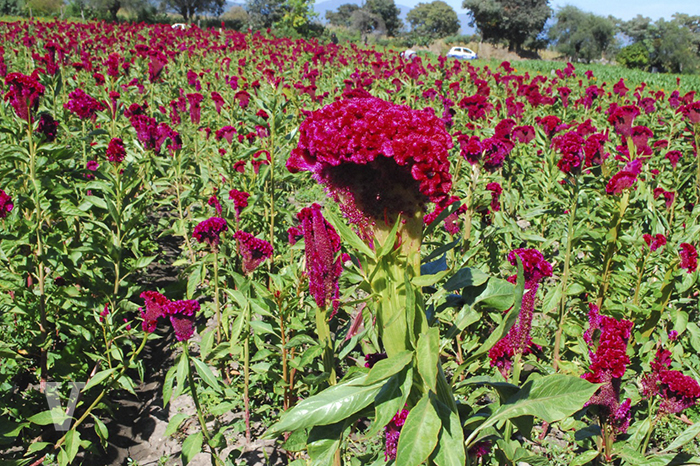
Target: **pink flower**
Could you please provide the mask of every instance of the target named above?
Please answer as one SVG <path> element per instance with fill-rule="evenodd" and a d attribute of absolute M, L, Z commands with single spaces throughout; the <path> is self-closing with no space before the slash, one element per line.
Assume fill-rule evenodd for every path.
<path fill-rule="evenodd" d="M 641 380 L 641 395 L 647 399 L 657 396 L 661 396 L 661 401 L 657 415 L 662 416 L 669 414 L 675 414 L 695 405 L 700 396 L 700 384 L 694 379 L 683 374 L 679 371 L 670 369 L 672 363 L 671 352 L 660 347 L 657 351 L 654 359 L 651 363 L 651 371 L 643 376 Z M 677 336 L 676 334 L 673 339 L 669 333 L 669 338 L 673 341 Z"/>
<path fill-rule="evenodd" d="M 404 213 L 410 215 L 422 209 L 427 200 L 439 204 L 447 200 L 452 183 L 449 171 L 448 149 L 452 147 L 452 141 L 443 124 L 432 112 L 415 110 L 375 98 L 357 98 L 334 102 L 314 112 L 301 124 L 299 143 L 287 161 L 289 172 L 310 171 L 317 181 L 325 185 L 330 195 L 339 203 L 345 215 L 367 235 L 367 227 L 376 221 L 384 221 L 389 216 Z"/>
<path fill-rule="evenodd" d="M 169 302 L 165 307 L 165 315 L 168 315 L 176 335 L 177 341 L 187 341 L 194 335 L 194 321 L 197 313 L 200 309 L 200 304 L 194 300 L 178 300 L 180 301 Z"/>
<path fill-rule="evenodd" d="M 682 156 L 682 152 L 678 150 L 673 150 L 666 153 L 665 157 L 671 164 L 674 169 L 675 169 L 678 163 Z"/>
<path fill-rule="evenodd" d="M 339 286 L 338 281 L 343 269 L 342 262 L 339 255 L 341 242 L 338 234 L 335 229 L 322 215 L 320 205 L 315 203 L 305 208 L 296 216 L 301 223 L 301 233 L 305 238 L 306 272 L 309 278 L 309 289 L 317 304 L 320 308 L 325 309 L 332 301 L 333 313 L 337 312 L 339 302 Z"/>
<path fill-rule="evenodd" d="M 187 99 L 189 103 L 189 109 L 191 121 L 194 124 L 199 124 L 201 119 L 201 103 L 204 97 L 199 93 L 191 93 L 186 95 Z"/>
<path fill-rule="evenodd" d="M 217 215 L 221 215 L 222 213 L 222 207 L 216 195 L 212 195 L 208 200 L 207 204 L 215 209 Z"/>
<path fill-rule="evenodd" d="M 169 304 L 169 300 L 166 297 L 159 293 L 154 291 L 146 291 L 141 293 L 140 297 L 145 300 L 145 310 L 141 307 L 141 316 L 143 320 L 142 327 L 145 332 L 152 333 L 156 328 L 158 318 L 159 318 L 165 315 L 165 307 Z"/>
<path fill-rule="evenodd" d="M 230 144 L 232 144 L 234 135 L 238 132 L 234 127 L 230 126 L 225 126 L 215 132 L 215 139 L 218 141 L 224 139 Z"/>
<path fill-rule="evenodd" d="M 237 220 L 238 219 L 243 209 L 248 206 L 248 198 L 250 197 L 250 193 L 239 191 L 235 189 L 231 189 L 229 192 L 229 200 L 233 200 Z"/>
<path fill-rule="evenodd" d="M 212 249 L 217 249 L 220 242 L 220 234 L 228 230 L 228 227 L 225 220 L 219 217 L 212 217 L 199 223 L 194 229 L 192 236 L 200 243 L 206 242 Z"/>
<path fill-rule="evenodd" d="M 535 137 L 535 131 L 533 127 L 529 125 L 519 126 L 514 127 L 511 135 L 513 139 L 521 143 L 526 144 L 533 140 Z"/>
<path fill-rule="evenodd" d="M 619 78 L 621 79 L 613 86 L 613 92 L 621 97 L 624 97 L 629 90 L 626 86 L 623 78 Z"/>
<path fill-rule="evenodd" d="M 695 247 L 688 243 L 680 243 L 680 253 L 679 253 L 681 260 L 680 267 L 687 270 L 688 274 L 694 272 L 697 268 L 698 253 Z"/>
<path fill-rule="evenodd" d="M 549 115 L 541 118 L 536 116 L 536 122 L 542 127 L 545 132 L 547 136 L 551 138 L 554 134 L 560 130 L 561 121 L 558 117 L 553 115 Z"/>
<path fill-rule="evenodd" d="M 472 166 L 478 163 L 481 157 L 483 150 L 480 140 L 478 136 L 470 136 L 463 134 L 458 135 L 458 140 L 460 147 L 460 153 Z"/>
<path fill-rule="evenodd" d="M 261 263 L 272 256 L 273 252 L 273 248 L 267 241 L 259 239 L 249 233 L 239 230 L 234 234 L 234 238 L 237 240 L 239 252 L 243 259 L 242 265 L 243 271 L 246 275 L 250 275 Z"/>
<path fill-rule="evenodd" d="M 47 113 L 41 113 L 39 117 L 39 122 L 37 132 L 43 135 L 47 142 L 53 142 L 56 138 L 58 125 L 60 124 L 55 120 L 51 114 Z"/>
<path fill-rule="evenodd" d="M 562 158 L 558 161 L 557 165 L 562 172 L 568 175 L 574 175 L 580 173 L 582 164 L 584 157 L 584 140 L 576 131 L 571 131 L 561 135 L 557 136 L 552 139 L 552 147 L 562 153 Z"/>
<path fill-rule="evenodd" d="M 96 118 L 96 112 L 99 111 L 104 110 L 104 105 L 100 102 L 86 93 L 81 89 L 77 89 L 69 94 L 69 101 L 64 106 L 64 108 L 72 112 L 81 119 L 90 119 L 94 122 Z"/>
<path fill-rule="evenodd" d="M 211 93 L 211 97 L 215 105 L 216 113 L 220 114 L 223 107 L 225 103 L 222 96 L 217 92 L 216 91 L 212 91 Z"/>
<path fill-rule="evenodd" d="M 489 101 L 488 97 L 477 94 L 476 95 L 465 97 L 458 103 L 459 107 L 468 111 L 468 119 L 473 120 L 484 119 L 489 112 L 493 109 L 493 105 Z"/>
<path fill-rule="evenodd" d="M 508 146 L 500 139 L 493 137 L 482 141 L 483 153 L 483 168 L 490 172 L 494 172 L 502 167 L 509 152 Z"/>
<path fill-rule="evenodd" d="M 26 121 L 30 120 L 31 113 L 35 112 L 38 108 L 39 103 L 39 99 L 44 93 L 45 89 L 43 85 L 38 82 L 35 75 L 28 76 L 15 72 L 7 75 L 5 81 L 8 90 L 3 99 L 10 102 L 18 117 Z"/>
<path fill-rule="evenodd" d="M 409 412 L 405 409 L 403 409 L 396 414 L 385 428 L 385 461 L 394 460 L 396 459 L 398 443 L 402 426 L 404 425 Z"/>
<path fill-rule="evenodd" d="M 500 184 L 496 182 L 493 182 L 486 185 L 486 189 L 491 192 L 491 204 L 490 202 L 491 210 L 494 212 L 500 211 L 500 203 L 499 198 L 502 193 L 502 188 Z"/>
<path fill-rule="evenodd" d="M 662 247 L 666 245 L 667 241 L 666 237 L 662 234 L 657 234 L 653 236 L 649 234 L 644 234 L 643 237 L 644 240 L 649 247 L 651 252 L 653 252 Z"/>
<path fill-rule="evenodd" d="M 631 136 L 632 132 L 632 125 L 635 119 L 640 113 L 639 109 L 633 105 L 626 106 L 616 106 L 608 118 L 608 122 L 614 126 L 616 132 L 623 138 Z"/>
<path fill-rule="evenodd" d="M 0 189 L 0 218 L 5 218 L 13 209 L 14 205 L 11 198 L 4 190 Z"/>
<path fill-rule="evenodd" d="M 696 101 L 686 105 L 680 108 L 679 110 L 689 122 L 693 125 L 700 125 L 700 101 Z"/>
<path fill-rule="evenodd" d="M 627 164 L 624 168 L 614 175 L 609 181 L 606 186 L 606 192 L 610 195 L 616 195 L 633 186 L 637 179 L 637 176 L 641 173 L 642 163 L 640 159 L 635 159 Z"/>
<path fill-rule="evenodd" d="M 109 143 L 106 152 L 107 157 L 109 162 L 119 165 L 124 159 L 126 155 L 126 151 L 122 139 L 118 138 L 112 138 Z"/>

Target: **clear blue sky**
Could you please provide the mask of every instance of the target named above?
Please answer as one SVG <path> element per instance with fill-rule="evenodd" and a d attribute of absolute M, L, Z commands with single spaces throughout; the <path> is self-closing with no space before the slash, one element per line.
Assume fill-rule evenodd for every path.
<path fill-rule="evenodd" d="M 550 5 L 555 9 L 570 4 L 589 12 L 604 16 L 611 15 L 624 20 L 628 20 L 639 14 L 656 20 L 662 17 L 669 20 L 675 12 L 696 15 L 700 15 L 700 0 L 573 0 L 550 0 Z M 461 8 L 462 0 L 444 0 L 456 10 L 458 14 L 467 12 Z M 395 0 L 396 3 L 412 7 L 421 2 L 428 2 L 432 0 Z"/>

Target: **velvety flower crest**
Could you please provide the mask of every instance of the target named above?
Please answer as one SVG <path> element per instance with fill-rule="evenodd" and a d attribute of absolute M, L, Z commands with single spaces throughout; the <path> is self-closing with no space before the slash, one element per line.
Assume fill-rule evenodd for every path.
<path fill-rule="evenodd" d="M 14 72 L 7 75 L 5 79 L 5 84 L 8 90 L 3 99 L 9 102 L 15 111 L 18 117 L 26 121 L 29 121 L 31 113 L 38 109 L 39 99 L 44 94 L 45 90 L 44 86 L 39 83 L 35 75 L 29 76 Z"/>
<path fill-rule="evenodd" d="M 4 190 L 0 189 L 0 218 L 5 218 L 13 209 L 14 205 L 11 198 Z"/>
<path fill-rule="evenodd" d="M 405 409 L 403 409 L 396 414 L 385 428 L 385 461 L 394 460 L 396 459 L 397 452 L 397 448 L 401 430 L 405 422 L 409 412 Z"/>
<path fill-rule="evenodd" d="M 200 243 L 206 242 L 211 248 L 216 249 L 220 242 L 220 234 L 228 230 L 227 222 L 223 218 L 217 217 L 212 217 L 199 223 L 194 229 L 192 236 Z"/>
<path fill-rule="evenodd" d="M 264 261 L 272 256 L 273 252 L 273 248 L 267 241 L 257 238 L 251 234 L 240 230 L 233 235 L 238 244 L 238 249 L 243 259 L 242 263 L 244 274 L 249 275 Z"/>
<path fill-rule="evenodd" d="M 145 332 L 152 333 L 156 328 L 158 318 L 163 317 L 166 313 L 165 309 L 170 302 L 166 297 L 159 293 L 154 291 L 145 291 L 139 296 L 145 300 L 145 309 L 141 308 L 141 316 L 143 320 L 142 327 Z"/>
<path fill-rule="evenodd" d="M 94 122 L 96 116 L 96 112 L 105 109 L 104 105 L 100 102 L 86 93 L 81 89 L 77 89 L 70 93 L 68 102 L 64 104 L 64 108 L 70 111 L 80 118 L 83 119 L 90 119 Z"/>
<path fill-rule="evenodd" d="M 698 260 L 698 253 L 695 247 L 688 243 L 680 243 L 680 250 L 679 254 L 681 259 L 680 267 L 687 270 L 688 273 L 691 273 L 697 270 Z"/>
<path fill-rule="evenodd" d="M 125 159 L 126 155 L 126 151 L 123 142 L 121 138 L 112 138 L 108 144 L 106 154 L 108 161 L 116 165 L 119 165 Z"/>
<path fill-rule="evenodd" d="M 667 241 L 666 237 L 662 234 L 657 234 L 653 236 L 649 234 L 643 234 L 643 238 L 645 242 L 650 249 L 651 253 L 666 245 Z"/>

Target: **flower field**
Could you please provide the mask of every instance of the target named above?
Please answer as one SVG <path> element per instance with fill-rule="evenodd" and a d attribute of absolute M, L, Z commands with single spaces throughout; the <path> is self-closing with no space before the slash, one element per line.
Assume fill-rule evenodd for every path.
<path fill-rule="evenodd" d="M 193 409 L 169 416 L 166 435 L 177 440 L 180 450 L 161 464 L 185 464 L 199 457 L 216 466 L 247 464 L 240 455 L 257 439 L 273 441 L 289 465 L 645 465 L 700 464 L 700 307 L 697 263 L 700 244 L 700 101 L 690 85 L 679 79 L 662 89 L 656 76 L 608 79 L 565 62 L 550 72 L 523 71 L 508 63 L 462 62 L 444 58 L 405 61 L 395 52 L 222 30 L 126 24 L 30 22 L 0 23 L 0 381 L 0 465 L 98 464 L 113 440 L 118 397 L 134 395 L 146 377 L 163 368 L 158 387 L 163 406 L 183 398 Z M 155 344 L 167 348 L 166 368 L 148 362 Z"/>

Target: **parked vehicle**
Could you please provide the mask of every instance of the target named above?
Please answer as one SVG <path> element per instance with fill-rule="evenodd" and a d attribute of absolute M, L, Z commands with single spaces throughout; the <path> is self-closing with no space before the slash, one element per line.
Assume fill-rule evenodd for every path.
<path fill-rule="evenodd" d="M 447 57 L 449 57 L 461 60 L 468 60 L 477 59 L 478 57 L 476 53 L 470 49 L 465 47 L 452 47 L 448 53 L 447 52 Z"/>
<path fill-rule="evenodd" d="M 402 58 L 403 58 L 406 60 L 410 60 L 417 56 L 416 52 L 415 51 L 411 49 L 407 49 L 400 54 Z"/>

